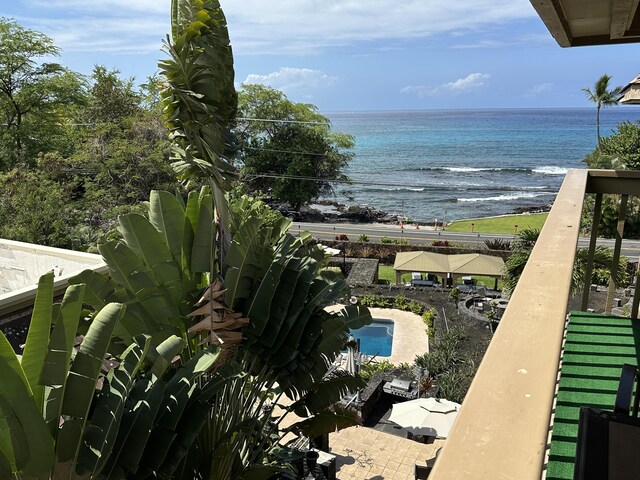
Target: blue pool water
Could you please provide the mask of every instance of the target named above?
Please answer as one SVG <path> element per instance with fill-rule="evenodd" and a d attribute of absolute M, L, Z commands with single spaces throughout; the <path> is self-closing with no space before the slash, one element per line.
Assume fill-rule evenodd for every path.
<path fill-rule="evenodd" d="M 392 346 L 394 326 L 394 322 L 389 320 L 379 319 L 374 319 L 370 325 L 351 331 L 351 334 L 357 339 L 359 338 L 361 342 L 361 352 L 367 355 L 376 355 L 386 357 L 390 356 L 392 351 Z"/>

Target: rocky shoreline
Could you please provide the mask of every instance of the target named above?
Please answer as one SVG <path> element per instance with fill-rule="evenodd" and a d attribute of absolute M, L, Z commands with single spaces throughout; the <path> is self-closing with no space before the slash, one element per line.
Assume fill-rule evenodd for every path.
<path fill-rule="evenodd" d="M 295 221 L 303 222 L 332 223 L 372 223 L 397 224 L 401 221 L 401 216 L 397 214 L 391 214 L 368 206 L 352 205 L 348 206 L 337 202 L 323 200 L 303 207 L 298 211 L 289 210 L 285 205 L 272 205 L 272 207 L 278 210 L 286 216 L 291 218 Z M 509 212 L 504 215 L 519 215 L 523 214 L 548 212 L 551 208 L 550 204 L 517 208 Z M 434 222 L 419 222 L 420 225 L 433 226 Z"/>

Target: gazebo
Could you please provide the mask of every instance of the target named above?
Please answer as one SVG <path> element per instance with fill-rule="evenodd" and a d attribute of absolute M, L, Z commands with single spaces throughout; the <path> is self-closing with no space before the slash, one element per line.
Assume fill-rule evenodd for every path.
<path fill-rule="evenodd" d="M 400 283 L 401 275 L 405 273 L 417 272 L 434 274 L 443 277 L 450 275 L 454 279 L 464 276 L 477 275 L 486 276 L 497 279 L 503 276 L 504 262 L 502 258 L 494 256 L 475 253 L 450 255 L 421 251 L 397 253 L 393 267 L 396 272 L 396 284 Z"/>

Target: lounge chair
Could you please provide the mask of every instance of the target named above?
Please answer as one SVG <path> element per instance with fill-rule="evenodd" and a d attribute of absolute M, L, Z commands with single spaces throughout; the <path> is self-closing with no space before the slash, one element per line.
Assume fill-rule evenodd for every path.
<path fill-rule="evenodd" d="M 584 406 L 580 410 L 574 479 L 579 480 L 611 480 L 640 478 L 640 458 L 637 454 L 637 447 L 640 442 L 640 418 L 638 418 L 638 409 L 640 402 L 640 392 L 636 391 L 634 400 L 633 395 L 635 382 L 637 388 L 640 384 L 640 374 L 634 365 L 624 364 L 613 412 Z"/>

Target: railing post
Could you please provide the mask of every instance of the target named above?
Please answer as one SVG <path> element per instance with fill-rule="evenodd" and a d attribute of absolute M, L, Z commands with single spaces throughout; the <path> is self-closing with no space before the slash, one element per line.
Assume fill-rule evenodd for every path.
<path fill-rule="evenodd" d="M 622 241 L 625 222 L 627 204 L 628 200 L 628 195 L 621 195 L 619 207 L 619 213 L 616 232 L 614 249 L 613 262 L 611 269 L 611 276 L 609 280 L 609 287 L 606 301 L 605 314 L 611 314 L 616 288 L 615 277 L 616 279 L 619 264 Z"/>
<path fill-rule="evenodd" d="M 588 305 L 589 295 L 593 270 L 593 264 L 600 220 L 601 216 L 602 194 L 598 193 L 595 198 L 594 210 L 588 254 L 584 280 L 584 284 L 581 309 L 583 311 L 587 311 Z"/>
<path fill-rule="evenodd" d="M 639 265 L 636 274 L 636 285 L 633 298 L 632 305 L 631 318 L 638 319 L 638 313 L 640 301 L 640 258 L 639 261 Z"/>

